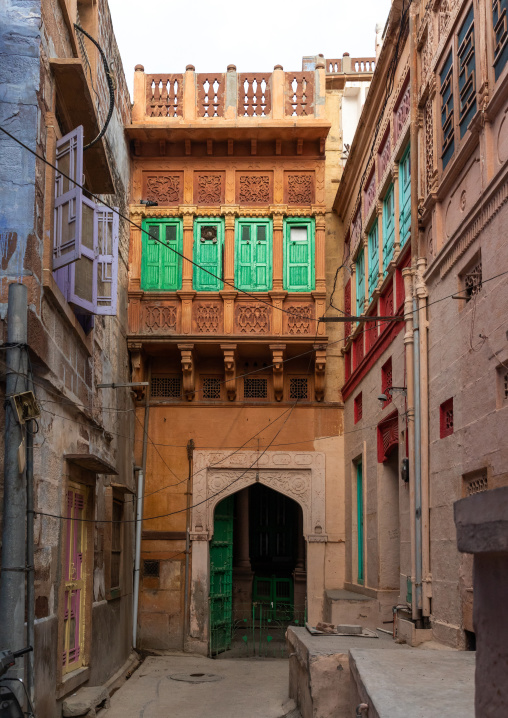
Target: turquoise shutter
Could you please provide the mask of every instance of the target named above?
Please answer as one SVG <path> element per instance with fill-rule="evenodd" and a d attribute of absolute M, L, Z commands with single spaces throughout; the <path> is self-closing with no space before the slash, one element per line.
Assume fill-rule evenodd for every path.
<path fill-rule="evenodd" d="M 386 276 L 388 265 L 393 258 L 394 250 L 394 188 L 392 183 L 383 202 L 383 267 L 384 273 Z"/>
<path fill-rule="evenodd" d="M 236 251 L 235 284 L 241 289 L 248 291 L 267 291 L 272 288 L 272 239 L 271 226 L 269 220 L 244 221 L 238 219 L 236 227 Z"/>
<path fill-rule="evenodd" d="M 410 148 L 408 147 L 400 162 L 399 171 L 399 206 L 400 210 L 399 221 L 400 247 L 402 248 L 410 235 L 411 223 L 411 182 L 410 159 Z"/>
<path fill-rule="evenodd" d="M 220 278 L 223 274 L 223 257 L 224 237 L 223 222 L 219 219 L 213 219 L 197 218 L 194 224 L 194 262 L 199 266 L 194 266 L 194 289 L 198 291 L 217 291 L 223 289 L 223 283 Z"/>
<path fill-rule="evenodd" d="M 297 221 L 289 219 L 286 223 L 284 260 L 284 289 L 291 291 L 312 291 L 314 287 L 314 220 Z"/>
<path fill-rule="evenodd" d="M 377 285 L 379 268 L 379 250 L 377 217 L 368 237 L 368 262 L 369 284 L 369 299 L 370 299 Z"/>
<path fill-rule="evenodd" d="M 146 291 L 175 291 L 181 287 L 182 265 L 182 229 L 180 220 L 161 220 L 157 221 L 143 221 L 142 257 L 141 288 Z"/>
<path fill-rule="evenodd" d="M 359 253 L 356 262 L 356 310 L 357 316 L 361 315 L 364 310 L 365 288 L 365 275 L 364 250 L 362 249 Z"/>

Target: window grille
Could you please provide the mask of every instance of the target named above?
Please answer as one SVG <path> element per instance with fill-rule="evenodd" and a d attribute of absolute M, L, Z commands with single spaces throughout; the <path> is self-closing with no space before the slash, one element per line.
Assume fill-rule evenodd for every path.
<path fill-rule="evenodd" d="M 290 377 L 290 399 L 309 399 L 308 384 L 308 379 L 304 378 Z"/>
<path fill-rule="evenodd" d="M 158 377 L 156 376 L 151 378 L 151 394 L 152 398 L 181 398 L 181 376 L 172 376 Z"/>
<path fill-rule="evenodd" d="M 221 399 L 221 377 L 203 377 L 203 399 Z"/>
<path fill-rule="evenodd" d="M 482 287 L 482 264 L 480 260 L 469 272 L 464 275 L 464 283 L 466 295 L 466 302 L 467 302 L 481 291 Z"/>
<path fill-rule="evenodd" d="M 486 473 L 485 473 L 480 476 L 467 481 L 466 491 L 466 495 L 469 496 L 489 490 L 488 489 L 488 481 Z"/>
<path fill-rule="evenodd" d="M 470 122 L 476 111 L 475 53 L 474 22 L 474 11 L 472 5 L 465 20 L 458 33 L 458 49 L 459 75 L 458 79 L 459 83 L 459 114 L 460 134 L 461 138 L 465 134 Z"/>
<path fill-rule="evenodd" d="M 143 560 L 143 577 L 154 577 L 158 578 L 160 574 L 160 560 Z"/>
<path fill-rule="evenodd" d="M 266 399 L 268 395 L 268 380 L 264 377 L 244 377 L 244 399 Z"/>
<path fill-rule="evenodd" d="M 383 407 L 389 404 L 392 400 L 392 396 L 388 390 L 392 388 L 393 384 L 392 375 L 392 361 L 391 356 L 386 363 L 382 366 L 381 373 L 382 385 L 381 387 L 383 395 L 384 393 L 387 397 L 387 398 L 383 405 Z"/>
<path fill-rule="evenodd" d="M 440 409 L 440 438 L 444 438 L 450 435 L 454 432 L 454 421 L 453 402 L 453 398 L 451 398 L 441 404 Z"/>
<path fill-rule="evenodd" d="M 508 59 L 508 38 L 507 15 L 508 4 L 507 0 L 493 0 L 493 14 L 492 18 L 493 22 L 494 38 L 494 57 L 495 79 L 498 79 Z"/>
<path fill-rule="evenodd" d="M 362 391 L 354 398 L 354 422 L 355 424 L 362 419 L 363 413 L 363 408 Z"/>

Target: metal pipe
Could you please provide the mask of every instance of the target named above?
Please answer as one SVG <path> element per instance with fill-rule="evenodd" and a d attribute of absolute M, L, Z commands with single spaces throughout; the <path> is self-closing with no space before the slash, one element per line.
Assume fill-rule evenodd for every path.
<path fill-rule="evenodd" d="M 30 420 L 26 427 L 26 486 L 27 508 L 26 535 L 26 549 L 27 581 L 26 585 L 27 595 L 27 645 L 34 647 L 35 643 L 34 636 L 35 608 L 34 565 L 34 484 L 33 461 L 33 429 L 35 422 Z M 26 679 L 27 693 L 33 706 L 35 701 L 34 690 L 34 651 L 30 651 L 26 656 Z"/>
<path fill-rule="evenodd" d="M 4 464 L 4 482 L 2 548 L 2 563 L 0 587 L 0 649 L 20 650 L 25 644 L 25 588 L 26 554 L 25 541 L 26 497 L 25 469 L 20 464 L 20 458 L 26 458 L 22 452 L 23 432 L 17 416 L 9 400 L 10 396 L 26 390 L 27 357 L 26 351 L 27 335 L 27 288 L 24 284 L 10 283 L 8 291 L 7 337 L 9 346 L 6 353 L 6 394 Z M 12 669 L 11 676 L 20 678 L 24 675 L 21 665 Z"/>
<path fill-rule="evenodd" d="M 189 568 L 190 550 L 191 506 L 192 486 L 193 464 L 194 440 L 191 438 L 187 444 L 188 468 L 187 495 L 186 518 L 186 539 L 185 562 L 185 581 L 184 604 L 184 621 L 183 644 L 183 649 L 185 649 L 185 643 L 189 628 Z"/>
<path fill-rule="evenodd" d="M 133 648 L 136 649 L 137 639 L 137 623 L 139 599 L 140 573 L 140 561 L 143 512 L 144 484 L 146 472 L 147 456 L 147 444 L 149 425 L 149 411 L 150 407 L 149 402 L 151 371 L 151 367 L 148 368 L 148 378 L 149 382 L 145 397 L 145 410 L 143 428 L 143 439 L 141 468 L 138 474 L 138 485 L 136 507 L 135 557 L 133 595 L 133 628 L 132 632 L 133 640 Z"/>
<path fill-rule="evenodd" d="M 421 413 L 420 390 L 420 362 L 419 339 L 419 318 L 416 299 L 413 298 L 414 364 L 414 404 L 415 408 L 414 419 L 415 465 L 415 504 L 414 508 L 415 516 L 415 599 L 413 603 L 413 618 L 418 618 L 419 614 L 415 615 L 415 606 L 419 613 L 422 607 L 422 533 L 421 528 L 422 510 L 421 475 Z"/>

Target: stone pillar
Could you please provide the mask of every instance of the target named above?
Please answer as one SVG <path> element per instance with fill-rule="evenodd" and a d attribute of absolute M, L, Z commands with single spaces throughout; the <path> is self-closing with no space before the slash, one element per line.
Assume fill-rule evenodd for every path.
<path fill-rule="evenodd" d="M 362 240 L 364 255 L 364 284 L 365 290 L 364 305 L 363 309 L 366 313 L 369 303 L 369 274 L 368 237 L 366 233 L 362 233 Z"/>
<path fill-rule="evenodd" d="M 285 74 L 281 65 L 275 65 L 272 75 L 272 119 L 284 119 L 285 113 Z"/>
<path fill-rule="evenodd" d="M 249 490 L 247 486 L 236 495 L 236 511 L 235 532 L 234 539 L 237 543 L 236 560 L 236 564 L 233 570 L 233 589 L 234 611 L 239 614 L 244 613 L 252 598 L 253 573 L 251 569 L 250 554 L 249 529 Z"/>
<path fill-rule="evenodd" d="M 145 80 L 144 67 L 141 65 L 136 65 L 135 68 L 134 78 L 133 97 L 134 100 L 132 110 L 132 122 L 143 122 L 146 114 L 146 97 Z"/>
<path fill-rule="evenodd" d="M 306 590 L 306 585 L 307 575 L 305 567 L 305 539 L 303 533 L 303 515 L 300 507 L 298 513 L 297 538 L 297 562 L 293 573 L 294 585 L 294 608 L 298 618 L 298 614 L 303 612 L 305 608 Z"/>
<path fill-rule="evenodd" d="M 316 290 L 321 291 L 326 291 L 325 270 L 325 214 L 318 214 L 315 219 L 315 224 L 316 228 L 315 233 L 315 261 L 316 283 Z"/>
<path fill-rule="evenodd" d="M 234 261 L 235 239 L 235 214 L 224 207 L 225 223 L 225 244 L 224 249 L 225 253 L 224 262 L 224 281 L 230 284 L 225 286 L 225 289 L 232 289 L 230 285 L 234 285 L 235 273 Z"/>
<path fill-rule="evenodd" d="M 308 621 L 311 626 L 315 626 L 316 623 L 323 620 L 324 594 L 324 584 L 325 572 L 324 568 L 325 560 L 325 539 L 312 536 L 308 538 L 307 549 L 307 605 Z"/>
<path fill-rule="evenodd" d="M 185 638 L 185 651 L 195 652 L 204 655 L 208 655 L 209 637 L 209 597 L 210 585 L 209 562 L 209 543 L 207 534 L 191 534 L 191 548 L 192 552 L 191 573 L 190 616 L 189 635 Z"/>
<path fill-rule="evenodd" d="M 192 121 L 196 119 L 197 100 L 195 66 L 187 64 L 184 76 L 183 105 L 183 117 L 186 122 Z"/>
<path fill-rule="evenodd" d="M 283 218 L 282 214 L 274 214 L 273 217 L 273 291 L 282 291 L 283 287 Z"/>
<path fill-rule="evenodd" d="M 454 503 L 454 516 L 457 532 L 458 551 L 474 554 L 473 573 L 473 621 L 476 637 L 475 714 L 478 718 L 494 718 L 508 714 L 508 683 L 506 679 L 506 668 L 508 662 L 508 579 L 508 486 L 478 493 Z"/>
<path fill-rule="evenodd" d="M 186 207 L 182 209 L 183 219 L 183 256 L 192 259 L 193 257 L 193 243 L 194 207 Z M 188 291 L 192 290 L 193 278 L 193 273 L 194 265 L 189 261 L 182 259 L 182 289 Z"/>
<path fill-rule="evenodd" d="M 238 96 L 237 69 L 233 63 L 227 66 L 225 97 L 225 110 L 224 115 L 225 119 L 236 119 L 237 113 Z"/>

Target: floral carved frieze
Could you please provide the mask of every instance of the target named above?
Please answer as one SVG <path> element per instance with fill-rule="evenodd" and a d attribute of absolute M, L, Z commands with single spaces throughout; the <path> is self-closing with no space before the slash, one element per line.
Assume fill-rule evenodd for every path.
<path fill-rule="evenodd" d="M 196 321 L 199 332 L 211 333 L 215 333 L 219 330 L 220 314 L 220 310 L 219 306 L 212 304 L 203 304 L 198 306 L 196 312 Z"/>
<path fill-rule="evenodd" d="M 404 93 L 398 104 L 394 120 L 394 134 L 395 142 L 397 142 L 403 131 L 405 124 L 409 117 L 410 113 L 410 88 L 409 83 Z"/>
<path fill-rule="evenodd" d="M 271 184 L 269 175 L 255 174 L 239 175 L 238 201 L 241 203 L 252 204 L 267 204 L 271 202 Z"/>
<path fill-rule="evenodd" d="M 312 318 L 312 305 L 292 305 L 287 307 L 288 315 L 288 334 L 308 334 L 310 331 L 310 326 Z"/>
<path fill-rule="evenodd" d="M 153 304 L 146 304 L 144 307 L 144 325 L 147 333 L 162 332 L 172 332 L 176 331 L 177 321 L 177 311 L 176 306 L 161 306 Z"/>
<path fill-rule="evenodd" d="M 208 174 L 199 174 L 197 180 L 197 196 L 196 200 L 198 204 L 221 204 L 223 200 L 223 175 L 216 173 L 212 173 Z"/>
<path fill-rule="evenodd" d="M 161 205 L 168 205 L 181 203 L 182 197 L 182 180 L 181 176 L 177 174 L 173 175 L 159 175 L 146 177 L 146 199 L 157 202 Z"/>
<path fill-rule="evenodd" d="M 227 453 L 202 451 L 194 451 L 194 472 L 192 522 L 193 541 L 203 535 L 210 539 L 213 530 L 215 506 L 223 499 L 257 481 L 296 501 L 302 507 L 304 536 L 311 541 L 326 541 L 325 520 L 325 456 L 320 452 L 268 452 L 264 454 L 247 451 L 231 455 Z"/>
<path fill-rule="evenodd" d="M 236 321 L 239 332 L 244 333 L 268 333 L 270 329 L 270 307 L 260 304 L 245 304 L 237 306 L 236 317 Z"/>
<path fill-rule="evenodd" d="M 287 204 L 312 204 L 314 201 L 314 187 L 313 176 L 309 174 L 287 174 Z"/>

